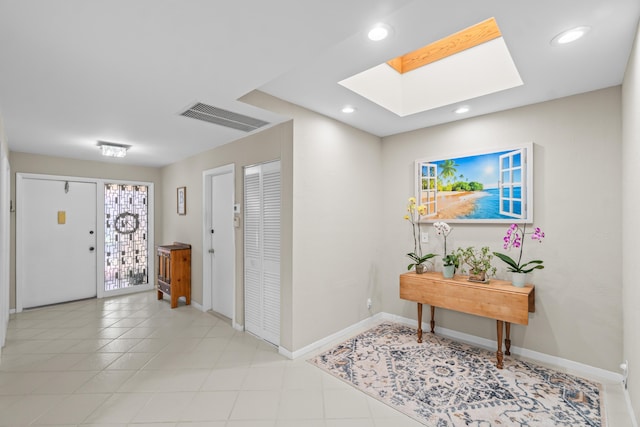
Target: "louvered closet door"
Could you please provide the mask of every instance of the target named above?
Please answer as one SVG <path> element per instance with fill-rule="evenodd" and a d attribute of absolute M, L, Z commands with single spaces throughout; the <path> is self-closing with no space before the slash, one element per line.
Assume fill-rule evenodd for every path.
<path fill-rule="evenodd" d="M 246 330 L 274 344 L 279 346 L 280 330 L 280 209 L 281 203 L 280 180 L 280 161 L 245 168 L 244 187 L 245 198 L 244 203 L 244 252 L 245 326 Z"/>

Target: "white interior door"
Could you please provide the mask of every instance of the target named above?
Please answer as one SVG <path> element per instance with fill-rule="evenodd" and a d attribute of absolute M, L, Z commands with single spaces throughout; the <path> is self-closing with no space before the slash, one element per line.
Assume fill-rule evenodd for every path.
<path fill-rule="evenodd" d="M 96 183 L 46 179 L 22 178 L 17 196 L 19 202 L 18 215 L 17 241 L 19 245 L 17 253 L 18 270 L 17 309 L 27 308 L 87 298 L 96 296 L 97 283 L 96 260 Z"/>
<path fill-rule="evenodd" d="M 280 161 L 245 168 L 244 178 L 244 248 L 245 324 L 246 330 L 274 344 L 279 346 L 280 330 L 280 244 L 281 200 L 280 177 Z"/>
<path fill-rule="evenodd" d="M 233 213 L 234 197 L 234 172 L 230 171 L 225 173 L 212 175 L 210 188 L 211 214 L 211 224 L 209 230 L 209 255 L 211 259 L 211 304 L 212 310 L 232 319 L 234 314 L 235 270 L 235 254 Z"/>

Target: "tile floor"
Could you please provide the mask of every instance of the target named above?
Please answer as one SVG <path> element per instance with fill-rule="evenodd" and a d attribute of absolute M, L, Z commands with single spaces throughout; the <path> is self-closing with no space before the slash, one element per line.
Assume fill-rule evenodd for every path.
<path fill-rule="evenodd" d="M 176 309 L 170 309 L 167 301 L 157 301 L 153 291 L 132 295 L 75 302 L 22 312 L 11 316 L 6 345 L 3 349 L 0 365 L 0 426 L 25 426 L 36 425 L 121 427 L 126 426 L 203 427 L 417 427 L 422 425 L 345 384 L 306 362 L 306 357 L 292 361 L 280 356 L 275 348 L 245 333 L 233 330 L 224 320 L 182 304 Z M 607 396 L 609 427 L 625 426 L 626 409 L 622 392 L 610 384 Z"/>

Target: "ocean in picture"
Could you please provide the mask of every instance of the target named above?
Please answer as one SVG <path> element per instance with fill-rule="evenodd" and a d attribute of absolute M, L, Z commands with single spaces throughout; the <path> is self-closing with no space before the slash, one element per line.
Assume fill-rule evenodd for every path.
<path fill-rule="evenodd" d="M 498 187 L 493 189 L 486 189 L 481 192 L 485 195 L 474 199 L 475 207 L 472 213 L 458 217 L 461 219 L 509 219 L 513 217 L 500 214 L 500 205 L 499 191 Z M 519 194 L 515 194 L 516 197 L 519 197 Z"/>

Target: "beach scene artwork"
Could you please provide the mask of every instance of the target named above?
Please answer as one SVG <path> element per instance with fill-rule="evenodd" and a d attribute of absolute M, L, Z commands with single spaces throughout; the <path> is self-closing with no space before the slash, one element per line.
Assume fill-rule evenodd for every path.
<path fill-rule="evenodd" d="M 419 203 L 427 206 L 426 215 L 420 219 L 425 222 L 436 221 L 465 222 L 511 222 L 515 221 L 532 222 L 532 144 L 510 149 L 458 157 L 445 158 L 436 160 L 422 159 L 416 161 L 416 192 Z"/>

